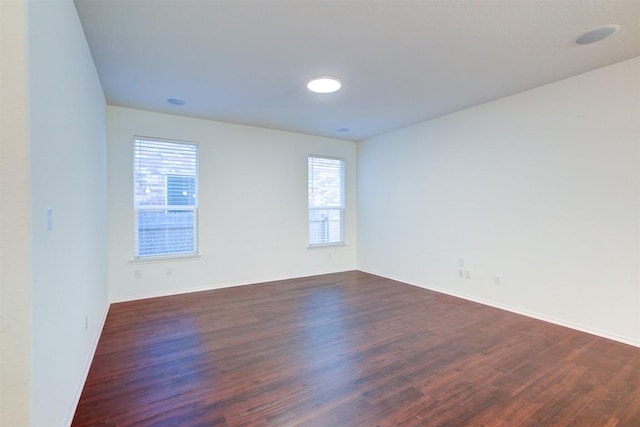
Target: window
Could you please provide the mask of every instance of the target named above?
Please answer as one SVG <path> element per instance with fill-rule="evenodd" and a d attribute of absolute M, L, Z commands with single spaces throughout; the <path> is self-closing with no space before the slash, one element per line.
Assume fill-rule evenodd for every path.
<path fill-rule="evenodd" d="M 196 254 L 198 250 L 198 145 L 194 143 L 135 137 L 134 142 L 134 207 L 136 223 L 135 230 L 135 258 L 159 256 Z"/>
<path fill-rule="evenodd" d="M 308 161 L 308 198 L 309 220 L 309 245 L 344 244 L 344 160 L 336 158 L 309 156 Z"/>

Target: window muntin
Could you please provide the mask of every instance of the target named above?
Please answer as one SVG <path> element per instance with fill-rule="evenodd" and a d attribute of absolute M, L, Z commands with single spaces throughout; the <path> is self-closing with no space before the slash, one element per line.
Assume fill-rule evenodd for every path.
<path fill-rule="evenodd" d="M 344 159 L 318 156 L 308 156 L 308 174 L 309 246 L 344 244 Z"/>
<path fill-rule="evenodd" d="M 134 141 L 134 199 L 135 223 L 135 258 L 162 256 L 197 254 L 198 247 L 198 145 L 193 143 L 150 138 L 136 137 Z"/>

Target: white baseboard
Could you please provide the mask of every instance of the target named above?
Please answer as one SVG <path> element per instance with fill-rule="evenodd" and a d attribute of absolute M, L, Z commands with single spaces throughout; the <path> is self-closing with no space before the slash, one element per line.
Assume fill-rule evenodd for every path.
<path fill-rule="evenodd" d="M 150 292 L 142 294 L 138 294 L 121 297 L 117 297 L 110 300 L 110 303 L 116 303 L 132 301 L 151 298 L 161 297 L 206 291 L 221 289 L 239 286 L 253 285 L 257 284 L 315 276 L 320 275 L 338 273 L 346 271 L 354 271 L 355 267 L 351 269 L 335 271 L 326 271 L 309 273 L 305 273 L 302 275 L 288 275 L 271 277 L 247 281 L 242 281 L 218 284 L 215 284 L 199 287 L 154 292 Z"/>
<path fill-rule="evenodd" d="M 96 335 L 93 337 L 93 341 L 91 349 L 86 360 L 81 380 L 77 385 L 72 402 L 72 406 L 69 411 L 66 424 L 65 425 L 69 426 L 71 425 L 86 381 L 88 376 L 93 359 L 95 355 L 108 313 L 110 305 L 108 302 L 102 314 L 99 326 L 98 326 Z"/>
<path fill-rule="evenodd" d="M 418 287 L 489 306 L 532 318 L 594 335 L 640 348 L 640 341 L 632 339 L 582 325 L 570 322 L 535 312 L 491 301 L 465 294 L 459 293 L 422 283 L 415 282 L 404 278 L 387 275 L 371 270 L 359 268 L 358 270 L 364 272 Z"/>

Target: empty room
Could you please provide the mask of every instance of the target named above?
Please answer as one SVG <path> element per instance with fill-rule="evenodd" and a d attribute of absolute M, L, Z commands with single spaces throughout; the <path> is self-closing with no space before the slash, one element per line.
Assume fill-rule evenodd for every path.
<path fill-rule="evenodd" d="M 429 0 L 0 0 L 0 427 L 133 426 L 640 426 L 640 1 Z"/>

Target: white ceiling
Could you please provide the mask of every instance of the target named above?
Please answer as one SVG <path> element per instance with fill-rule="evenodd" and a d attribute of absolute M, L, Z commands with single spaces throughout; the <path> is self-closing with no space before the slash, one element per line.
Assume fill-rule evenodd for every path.
<path fill-rule="evenodd" d="M 75 0 L 76 6 L 109 104 L 216 120 L 354 140 L 359 140 L 519 92 L 640 55 L 640 0 L 533 0 L 460 0 L 424 1 L 252 0 L 205 1 Z M 618 24 L 622 29 L 610 38 L 592 45 L 577 46 L 572 40 L 586 31 L 607 24 Z M 335 94 L 311 94 L 306 88 L 306 81 L 320 75 L 337 76 L 343 83 L 343 89 Z M 188 102 L 182 107 L 167 103 L 166 98 L 179 98 Z"/>

